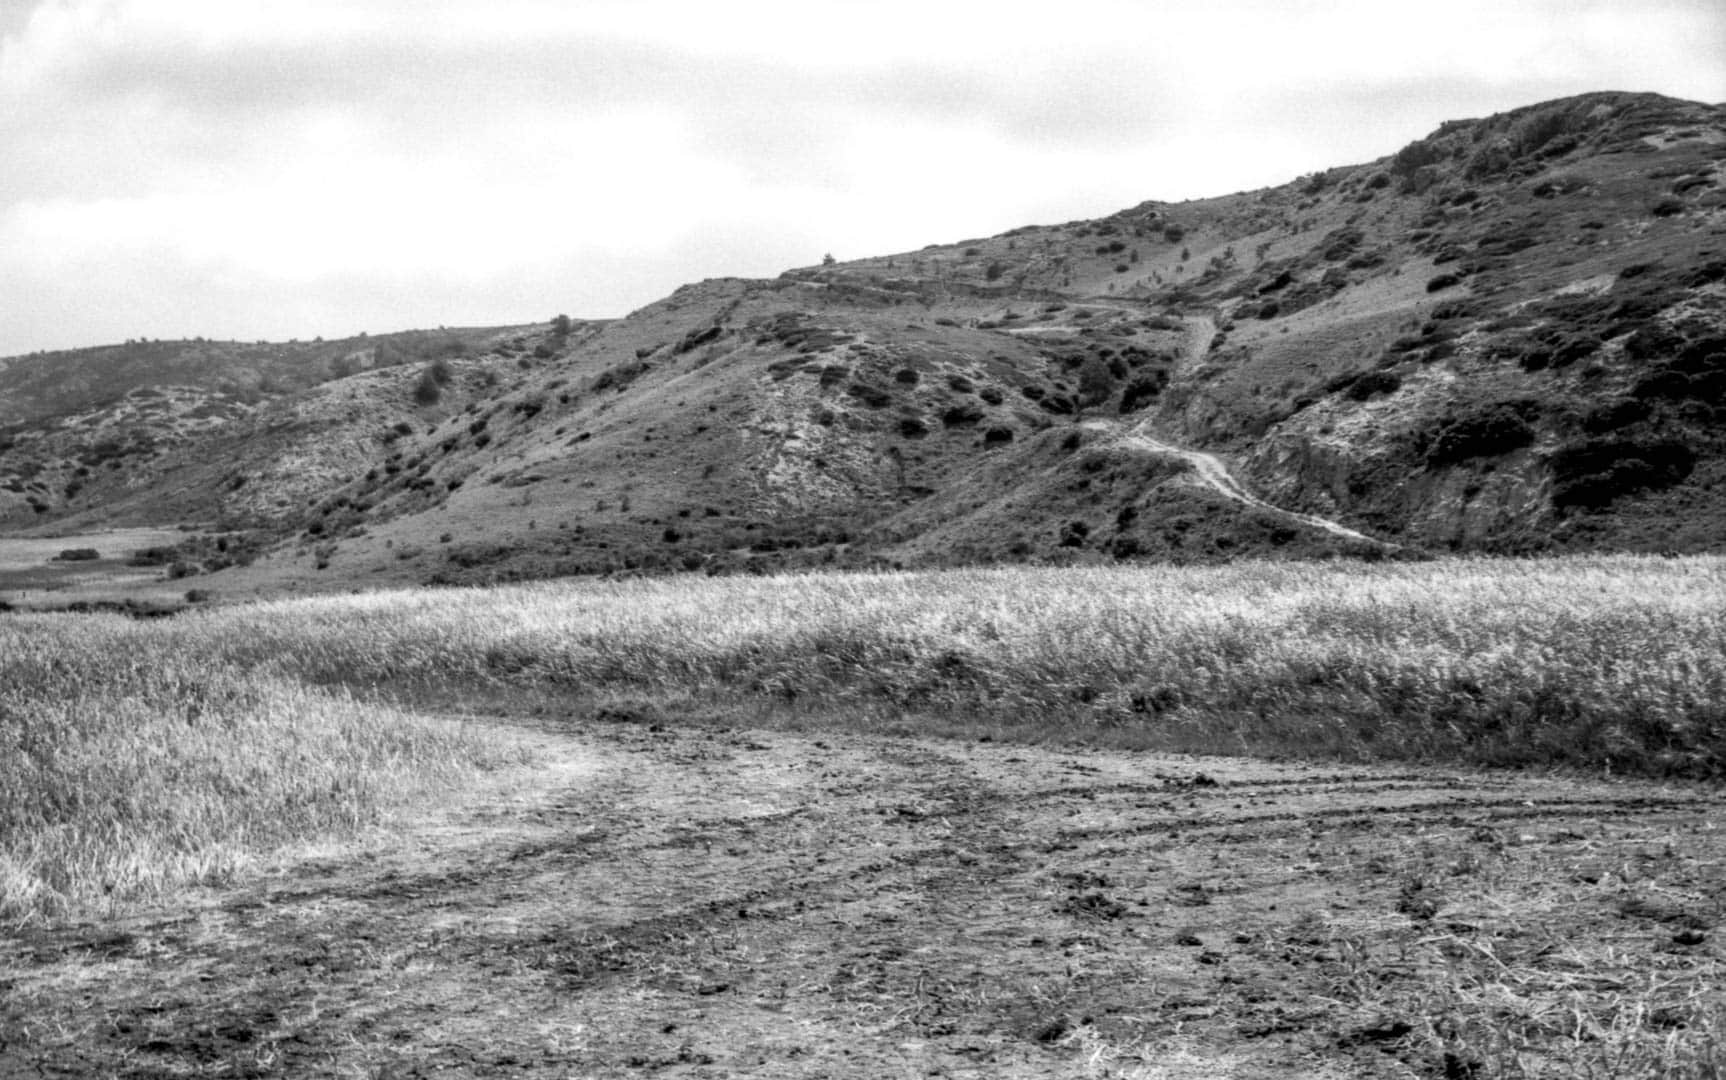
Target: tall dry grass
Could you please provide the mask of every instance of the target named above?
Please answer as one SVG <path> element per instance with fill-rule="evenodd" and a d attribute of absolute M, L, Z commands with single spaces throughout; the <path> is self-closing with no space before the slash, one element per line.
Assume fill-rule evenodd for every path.
<path fill-rule="evenodd" d="M 262 855 L 298 841 L 350 834 L 408 803 L 518 755 L 497 735 L 417 718 L 382 705 L 361 703 L 343 691 L 312 688 L 285 676 L 256 673 L 189 643 L 185 633 L 108 616 L 24 616 L 0 620 L 0 922 L 92 912 L 155 896 L 189 881 L 221 882 L 244 870 Z"/>
<path fill-rule="evenodd" d="M 16 616 L 0 621 L 0 913 L 13 917 L 153 891 L 188 878 L 222 877 L 271 846 L 373 821 L 390 806 L 508 755 L 496 738 L 426 722 L 391 700 L 518 690 L 580 706 L 621 700 L 668 715 L 707 709 L 795 721 L 1011 735 L 1175 750 L 1570 767 L 1716 777 L 1726 762 L 1726 561 L 1619 558 L 1407 564 L 1244 564 L 1213 569 L 987 570 L 933 573 L 547 583 L 481 590 L 408 591 L 263 603 L 138 624 L 112 617 Z"/>
<path fill-rule="evenodd" d="M 399 592 L 289 602 L 225 612 L 179 631 L 235 664 L 265 666 L 294 678 L 353 687 L 518 686 L 652 703 L 741 706 L 817 718 L 838 708 L 852 721 L 993 727 L 1172 749 L 1556 765 L 1662 774 L 1717 775 L 1726 749 L 1726 561 L 1599 557 L 1548 561 L 1462 560 L 1421 564 L 1240 564 L 1224 568 L 1010 569 L 934 573 L 550 583 L 484 590 Z"/>

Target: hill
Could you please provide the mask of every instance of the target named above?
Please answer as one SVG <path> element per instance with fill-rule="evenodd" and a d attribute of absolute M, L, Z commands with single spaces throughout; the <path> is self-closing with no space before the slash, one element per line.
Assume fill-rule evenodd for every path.
<path fill-rule="evenodd" d="M 1178 204 L 1147 202 L 1109 216 L 789 271 L 774 280 L 706 280 L 611 323 L 520 328 L 473 338 L 445 392 L 417 400 L 430 360 L 365 371 L 253 403 L 214 376 L 201 384 L 225 422 L 186 432 L 157 469 L 32 512 L 39 523 L 145 522 L 152 512 L 248 530 L 263 561 L 212 580 L 232 588 L 494 580 L 570 573 L 1012 562 L 1213 561 L 1249 554 L 1417 556 L 1427 552 L 1703 551 L 1726 545 L 1726 188 L 1726 109 L 1643 94 L 1599 93 L 1455 123 L 1374 162 L 1331 169 L 1276 188 Z M 72 393 L 39 376 L 31 402 L 65 402 Z"/>

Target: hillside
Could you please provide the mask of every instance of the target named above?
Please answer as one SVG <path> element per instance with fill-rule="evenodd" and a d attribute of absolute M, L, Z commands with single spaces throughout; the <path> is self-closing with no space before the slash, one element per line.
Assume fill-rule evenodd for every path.
<path fill-rule="evenodd" d="M 1110 216 L 790 271 L 775 280 L 710 279 L 608 324 L 521 328 L 472 340 L 448 393 L 416 401 L 430 360 L 359 372 L 254 404 L 217 378 L 201 384 L 225 422 L 187 432 L 158 468 L 31 513 L 48 526 L 162 515 L 249 530 L 268 558 L 210 579 L 220 589 L 478 581 L 571 573 L 1013 562 L 1214 561 L 1245 554 L 1416 556 L 1426 552 L 1703 551 L 1726 546 L 1726 202 L 1726 109 L 1643 94 L 1598 93 L 1451 124 L 1377 161 L 1314 174 L 1277 188 L 1179 204 L 1147 202 Z M 38 368 L 30 402 L 69 401 Z M 0 401 L 20 387 L 17 361 L 0 372 Z"/>

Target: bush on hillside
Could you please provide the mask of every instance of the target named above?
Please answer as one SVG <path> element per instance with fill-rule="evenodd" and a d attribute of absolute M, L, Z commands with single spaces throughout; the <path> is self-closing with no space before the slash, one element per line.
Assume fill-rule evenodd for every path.
<path fill-rule="evenodd" d="M 1691 448 L 1675 439 L 1591 438 L 1565 447 L 1553 456 L 1554 489 L 1553 504 L 1559 507 L 1602 508 L 1622 496 L 1674 486 L 1690 475 L 1697 457 Z"/>
<path fill-rule="evenodd" d="M 1389 371 L 1374 370 L 1366 372 L 1351 380 L 1346 388 L 1345 393 L 1348 398 L 1355 401 L 1363 402 L 1376 395 L 1394 393 L 1399 390 L 1402 384 L 1401 376 Z"/>
<path fill-rule="evenodd" d="M 1535 430 L 1529 420 L 1538 407 L 1530 401 L 1507 401 L 1488 404 L 1468 413 L 1453 418 L 1436 433 L 1425 455 L 1429 466 L 1442 467 L 1481 457 L 1497 457 L 1529 445 L 1535 440 Z"/>
<path fill-rule="evenodd" d="M 1168 372 L 1159 370 L 1148 375 L 1135 378 L 1123 391 L 1118 411 L 1123 415 L 1142 409 L 1158 397 L 1168 382 Z"/>
<path fill-rule="evenodd" d="M 414 400 L 418 405 L 428 407 L 438 404 L 441 399 L 442 391 L 442 385 L 435 376 L 432 370 L 428 369 L 422 373 L 415 386 L 414 393 Z"/>

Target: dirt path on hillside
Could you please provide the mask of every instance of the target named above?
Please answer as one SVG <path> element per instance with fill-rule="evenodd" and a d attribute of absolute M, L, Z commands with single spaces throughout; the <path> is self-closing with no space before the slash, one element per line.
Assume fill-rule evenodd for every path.
<path fill-rule="evenodd" d="M 1374 546 L 1388 548 L 1396 546 L 1381 541 L 1329 519 L 1276 506 L 1249 492 L 1233 474 L 1226 462 L 1215 454 L 1175 446 L 1146 433 L 1146 425 L 1142 424 L 1121 434 L 1122 441 L 1145 451 L 1179 458 L 1189 463 L 1198 482 L 1234 501 L 1263 510 L 1339 537 Z"/>
<path fill-rule="evenodd" d="M 1192 466 L 1194 481 L 1234 502 L 1262 510 L 1338 537 L 1379 548 L 1394 549 L 1397 545 L 1374 538 L 1328 518 L 1276 506 L 1251 493 L 1234 474 L 1230 465 L 1218 455 L 1178 446 L 1158 437 L 1150 420 L 1141 420 L 1134 424 L 1121 421 L 1099 419 L 1086 422 L 1085 426 L 1115 435 L 1121 444 L 1146 452 L 1179 458 Z M 1181 365 L 1185 367 L 1195 366 L 1206 356 L 1217 331 L 1217 324 L 1208 316 L 1193 316 L 1184 318 Z"/>
<path fill-rule="evenodd" d="M 560 767 L 385 854 L 320 863 L 171 912 L 99 925 L 0 936 L 0 1076 L 569 1076 L 1324 1077 L 1445 1075 L 1434 1032 L 1446 1014 L 1434 988 L 1477 971 L 1508 986 L 1501 1010 L 1627 993 L 1647 975 L 1718 1008 L 1722 975 L 1712 941 L 1673 945 L 1678 927 L 1710 928 L 1720 911 L 1726 845 L 1707 822 L 1722 809 L 1718 794 L 1651 785 L 1290 765 L 891 738 L 568 722 L 543 734 Z"/>

